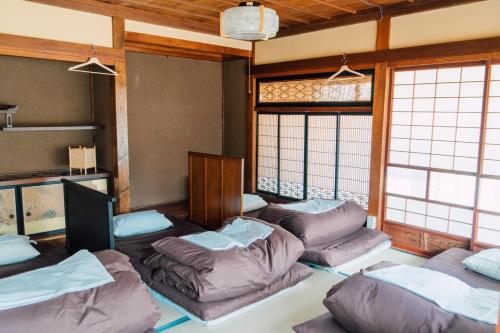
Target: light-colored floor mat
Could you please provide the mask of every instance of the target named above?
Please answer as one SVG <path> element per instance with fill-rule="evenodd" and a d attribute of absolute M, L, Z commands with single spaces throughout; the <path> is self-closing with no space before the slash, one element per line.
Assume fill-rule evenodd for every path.
<path fill-rule="evenodd" d="M 188 321 L 164 331 L 171 333 L 199 333 L 203 332 L 218 333 L 291 333 L 293 326 L 306 321 L 327 311 L 322 303 L 327 291 L 334 285 L 343 280 L 345 276 L 327 271 L 315 270 L 315 274 L 291 291 L 277 298 L 263 304 L 219 325 L 208 327 L 193 321 Z M 392 249 L 388 249 L 377 255 L 347 269 L 343 274 L 351 274 L 371 265 L 385 260 L 397 263 L 404 263 L 412 265 L 421 265 L 426 259 L 408 253 Z M 155 327 L 160 327 L 184 316 L 169 306 L 158 302 L 160 308 L 162 312 L 162 318 Z"/>
<path fill-rule="evenodd" d="M 416 266 L 420 266 L 428 259 L 415 255 L 402 251 L 391 248 L 384 251 L 365 260 L 348 267 L 339 271 L 340 274 L 349 275 L 349 276 L 360 271 L 360 270 L 368 267 L 382 261 L 390 261 L 397 264 L 406 264 Z"/>

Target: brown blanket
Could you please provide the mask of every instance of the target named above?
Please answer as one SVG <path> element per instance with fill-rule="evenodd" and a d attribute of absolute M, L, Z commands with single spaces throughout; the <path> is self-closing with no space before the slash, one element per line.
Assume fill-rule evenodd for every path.
<path fill-rule="evenodd" d="M 70 293 L 41 303 L 0 311 L 0 331 L 12 333 L 66 332 L 77 333 L 81 332 L 90 333 L 118 332 L 123 333 L 137 333 L 149 331 L 160 318 L 160 313 L 145 285 L 141 282 L 139 274 L 132 268 L 128 257 L 115 251 L 110 250 L 94 253 L 116 281 L 81 292 Z"/>
<path fill-rule="evenodd" d="M 154 243 L 153 247 L 158 253 L 153 255 L 144 261 L 145 265 L 150 267 L 154 270 L 152 279 L 169 285 L 176 288 L 189 297 L 200 302 L 218 301 L 243 295 L 265 288 L 275 280 L 282 277 L 294 264 L 304 251 L 302 242 L 282 228 L 278 226 L 259 221 L 273 228 L 273 232 L 265 239 L 255 241 L 246 248 L 237 247 L 222 251 L 213 251 L 177 237 L 167 237 Z"/>
<path fill-rule="evenodd" d="M 329 291 L 323 303 L 336 319 L 348 332 L 357 333 L 383 333 L 394 332 L 417 333 L 462 333 L 466 332 L 483 333 L 492 333 L 496 330 L 494 326 L 468 319 L 462 316 L 446 312 L 433 303 L 419 296 L 399 287 L 357 273 L 336 285 Z M 391 266 L 391 263 L 381 263 L 369 269 L 374 269 Z"/>

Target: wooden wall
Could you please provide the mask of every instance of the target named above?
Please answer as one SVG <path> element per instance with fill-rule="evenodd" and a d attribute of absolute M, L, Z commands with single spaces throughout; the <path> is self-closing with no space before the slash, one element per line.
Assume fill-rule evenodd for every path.
<path fill-rule="evenodd" d="M 130 175 L 131 207 L 135 208 L 183 200 L 187 199 L 188 151 L 197 151 L 216 154 L 222 153 L 222 63 L 216 62 L 194 60 L 131 52 L 127 52 L 128 109 Z"/>
<path fill-rule="evenodd" d="M 46 124 L 90 124 L 90 106 L 89 83 L 88 74 L 67 72 L 67 69 L 72 63 L 3 56 L 0 56 L 0 103 L 13 104 L 19 104 L 20 110 L 14 117 L 14 126 L 29 124 L 39 125 Z M 92 141 L 92 134 L 88 131 L 76 132 L 12 132 L 8 133 L 0 132 L 0 174 L 60 169 L 67 168 L 67 146 L 90 145 Z M 2 114 L 0 124 L 4 125 L 4 119 Z"/>
<path fill-rule="evenodd" d="M 248 93 L 247 84 L 247 74 L 246 74 L 248 63 L 246 60 L 235 60 L 231 61 L 225 61 L 223 65 L 224 109 L 224 155 L 232 157 L 244 158 L 246 150 L 245 135 L 245 122 Z"/>

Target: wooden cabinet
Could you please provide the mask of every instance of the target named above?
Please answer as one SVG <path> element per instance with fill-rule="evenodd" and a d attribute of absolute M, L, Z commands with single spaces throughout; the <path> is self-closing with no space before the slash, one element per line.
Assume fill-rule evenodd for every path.
<path fill-rule="evenodd" d="M 57 233 L 63 233 L 65 228 L 64 196 L 62 184 L 60 180 L 63 178 L 69 178 L 83 185 L 105 193 L 108 193 L 108 187 L 109 173 L 100 173 L 92 175 L 66 177 L 68 176 L 53 176 L 45 175 L 45 177 L 21 177 L 5 179 L 0 178 L 0 235 L 10 233 L 17 233 L 29 235 L 39 235 Z"/>

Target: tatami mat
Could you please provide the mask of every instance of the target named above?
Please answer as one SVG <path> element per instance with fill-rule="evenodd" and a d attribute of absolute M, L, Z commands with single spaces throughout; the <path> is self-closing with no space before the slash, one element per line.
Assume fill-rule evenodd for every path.
<path fill-rule="evenodd" d="M 207 327 L 193 321 L 188 321 L 164 331 L 174 333 L 196 333 L 200 332 L 221 333 L 270 333 L 293 332 L 292 327 L 307 320 L 326 312 L 322 302 L 328 290 L 334 285 L 346 278 L 342 275 L 316 269 L 314 275 L 286 294 L 265 303 L 219 325 L 211 327 Z M 419 265 L 425 261 L 423 258 L 393 249 L 389 249 L 365 261 L 346 269 L 345 274 L 356 272 L 363 268 L 384 260 L 415 265 Z M 158 303 L 163 315 L 156 327 L 160 327 L 168 323 L 183 317 L 183 316 L 168 306 Z"/>

